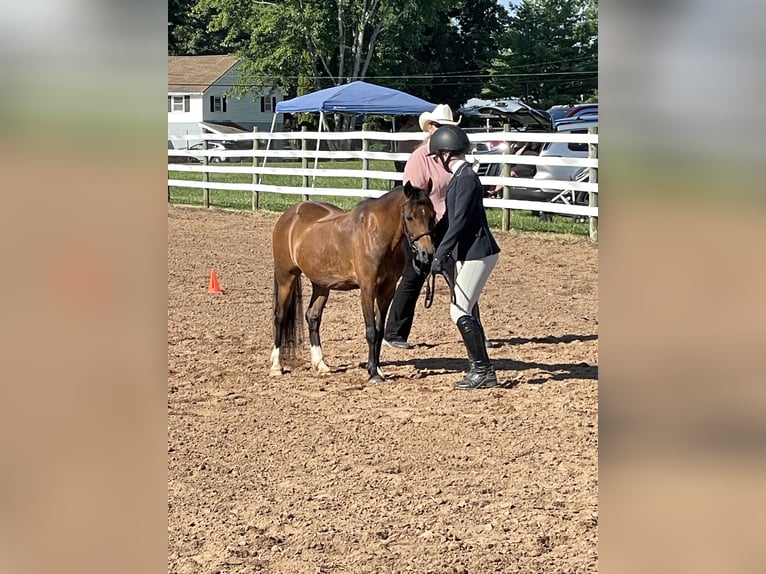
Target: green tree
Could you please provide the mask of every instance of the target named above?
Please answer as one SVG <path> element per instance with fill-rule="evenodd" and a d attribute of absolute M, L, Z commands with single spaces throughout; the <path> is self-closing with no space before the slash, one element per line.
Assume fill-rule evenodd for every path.
<path fill-rule="evenodd" d="M 424 0 L 285 0 L 242 2 L 238 0 L 198 0 L 194 13 L 209 18 L 211 31 L 224 34 L 221 45 L 242 59 L 240 93 L 255 87 L 278 86 L 290 94 L 298 94 L 361 79 L 400 89 L 427 99 L 457 106 L 476 93 L 479 88 L 477 76 L 487 73 L 507 23 L 508 14 L 497 0 L 445 0 L 440 3 Z"/>
<path fill-rule="evenodd" d="M 531 105 L 544 109 L 554 104 L 589 100 L 595 98 L 598 82 L 597 63 L 598 43 L 597 0 L 522 0 L 521 4 L 512 8 L 510 24 L 503 40 L 503 49 L 493 65 L 494 78 L 486 94 L 492 96 L 519 96 Z"/>
<path fill-rule="evenodd" d="M 486 78 L 492 62 L 499 50 L 501 38 L 508 25 L 508 12 L 495 0 L 464 0 L 459 2 L 450 10 L 443 14 L 439 26 L 430 40 L 423 48 L 428 51 L 423 60 L 431 64 L 431 73 L 435 76 L 430 85 L 429 93 L 432 101 L 451 104 L 454 108 L 463 104 L 470 98 L 479 95 L 486 84 Z"/>
<path fill-rule="evenodd" d="M 366 77 L 380 38 L 400 17 L 395 3 L 378 0 L 286 0 L 242 2 L 238 0 L 198 0 L 195 13 L 210 15 L 209 30 L 224 33 L 223 46 L 242 58 L 242 90 L 246 91 L 251 86 L 277 86 L 289 92 L 309 91 L 360 79 Z"/>
<path fill-rule="evenodd" d="M 196 0 L 168 0 L 168 55 L 214 55 L 226 53 L 224 48 L 220 47 L 223 34 L 208 31 L 209 18 L 192 12 Z"/>

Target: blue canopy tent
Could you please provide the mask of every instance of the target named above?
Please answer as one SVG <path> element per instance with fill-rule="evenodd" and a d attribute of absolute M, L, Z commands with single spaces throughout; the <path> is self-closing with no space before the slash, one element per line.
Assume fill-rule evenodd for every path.
<path fill-rule="evenodd" d="M 401 91 L 360 81 L 350 83 L 325 89 L 288 100 L 277 102 L 275 113 L 320 112 L 333 112 L 351 114 L 412 115 L 428 111 L 433 111 L 436 105 Z"/>
<path fill-rule="evenodd" d="M 433 111 L 436 105 L 432 103 L 398 90 L 360 81 L 356 81 L 332 87 L 277 103 L 271 129 L 273 133 L 276 120 L 276 114 L 281 113 L 320 112 L 319 133 L 324 125 L 324 116 L 325 112 L 351 114 L 412 115 Z M 317 151 L 321 141 L 317 140 Z M 318 157 L 315 161 L 316 168 Z"/>

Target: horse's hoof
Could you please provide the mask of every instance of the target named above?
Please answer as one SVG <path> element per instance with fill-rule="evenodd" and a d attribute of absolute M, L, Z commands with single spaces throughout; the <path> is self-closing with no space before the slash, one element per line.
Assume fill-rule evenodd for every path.
<path fill-rule="evenodd" d="M 270 369 L 269 374 L 270 377 L 279 377 L 283 375 L 284 371 L 281 369 Z"/>
<path fill-rule="evenodd" d="M 328 365 L 324 363 L 320 363 L 319 365 L 315 365 L 314 367 L 316 372 L 320 375 L 324 375 L 328 374 L 332 372 L 332 370 Z"/>
<path fill-rule="evenodd" d="M 376 375 L 374 376 L 373 376 L 368 379 L 368 383 L 375 384 L 379 384 L 385 382 L 385 378 L 380 375 Z"/>

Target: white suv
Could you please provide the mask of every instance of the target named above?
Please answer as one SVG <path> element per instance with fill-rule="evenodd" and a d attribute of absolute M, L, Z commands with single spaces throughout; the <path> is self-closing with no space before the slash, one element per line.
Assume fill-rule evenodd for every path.
<path fill-rule="evenodd" d="M 588 158 L 588 144 L 584 143 L 562 142 L 546 142 L 541 149 L 539 156 L 544 157 L 583 158 Z M 555 180 L 568 181 L 573 179 L 575 175 L 581 168 L 577 166 L 538 165 L 534 180 Z M 590 127 L 598 127 L 598 120 L 594 121 L 580 121 L 558 125 L 556 131 L 558 133 L 587 134 Z M 553 192 L 557 190 L 543 188 L 542 192 Z"/>

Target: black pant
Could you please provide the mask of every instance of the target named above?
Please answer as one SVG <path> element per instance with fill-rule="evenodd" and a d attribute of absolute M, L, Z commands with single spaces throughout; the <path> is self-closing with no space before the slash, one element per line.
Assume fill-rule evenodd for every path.
<path fill-rule="evenodd" d="M 406 260 L 403 273 L 394 295 L 389 311 L 383 337 L 388 340 L 407 340 L 413 324 L 415 310 L 421 290 L 428 275 L 427 270 L 422 273 L 417 271 L 412 262 L 413 255 L 405 241 Z M 447 230 L 446 216 L 437 223 L 434 230 L 433 239 L 435 246 L 439 245 Z"/>

